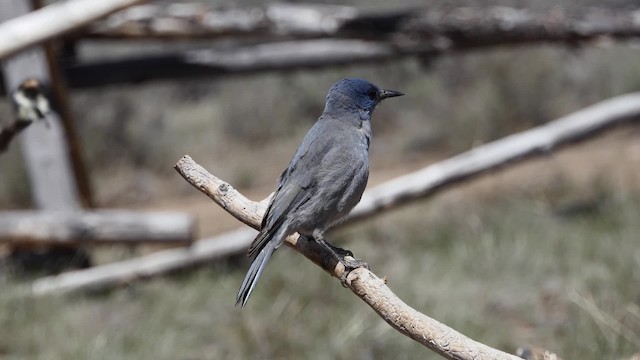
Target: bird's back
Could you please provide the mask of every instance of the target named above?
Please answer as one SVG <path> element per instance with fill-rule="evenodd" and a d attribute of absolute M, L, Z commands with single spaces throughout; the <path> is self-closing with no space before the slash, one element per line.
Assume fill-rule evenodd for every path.
<path fill-rule="evenodd" d="M 307 135 L 292 162 L 291 170 L 286 178 L 282 179 L 284 188 L 289 183 L 300 184 L 307 200 L 288 214 L 293 227 L 296 231 L 309 236 L 316 229 L 325 229 L 344 218 L 359 201 L 367 182 L 369 169 L 368 164 L 368 135 L 366 131 L 341 119 L 336 119 L 325 114 L 318 121 Z"/>
<path fill-rule="evenodd" d="M 278 188 L 269 206 L 263 225 L 268 228 L 288 220 L 293 231 L 309 235 L 316 228 L 325 229 L 345 217 L 359 201 L 366 185 L 368 177 L 368 148 L 370 132 L 367 121 L 365 126 L 360 127 L 324 114 L 306 135 L 287 168 L 280 177 Z"/>

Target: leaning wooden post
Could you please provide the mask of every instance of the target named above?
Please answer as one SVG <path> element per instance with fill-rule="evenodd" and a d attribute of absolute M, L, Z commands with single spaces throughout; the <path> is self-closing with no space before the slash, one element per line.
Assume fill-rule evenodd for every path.
<path fill-rule="evenodd" d="M 82 155 L 82 146 L 79 135 L 74 124 L 74 120 L 73 113 L 71 109 L 69 90 L 67 86 L 66 81 L 63 77 L 57 59 L 53 41 L 49 40 L 43 46 L 48 65 L 49 74 L 51 79 L 50 86 L 52 101 L 59 116 L 65 133 L 66 146 L 71 164 L 79 195 L 79 199 L 83 207 L 89 208 L 93 205 L 90 179 Z M 33 10 L 44 7 L 43 0 L 31 0 Z"/>

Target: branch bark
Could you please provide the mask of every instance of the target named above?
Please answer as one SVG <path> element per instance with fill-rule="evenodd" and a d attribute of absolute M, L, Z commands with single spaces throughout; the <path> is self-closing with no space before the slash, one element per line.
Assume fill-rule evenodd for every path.
<path fill-rule="evenodd" d="M 337 279 L 346 279 L 345 283 L 348 288 L 376 311 L 380 317 L 398 331 L 448 359 L 472 360 L 483 359 L 507 359 L 514 360 L 519 358 L 490 347 L 468 338 L 449 327 L 413 309 L 396 296 L 387 286 L 385 281 L 366 268 L 359 268 L 349 271 L 336 261 L 328 250 L 311 239 L 295 234 L 287 238 L 286 244 L 312 261 Z M 186 155 L 176 165 L 176 170 L 190 183 L 215 201 L 232 215 L 254 228 L 259 228 L 262 216 L 266 208 L 265 202 L 251 203 L 228 184 L 208 173 Z"/>
<path fill-rule="evenodd" d="M 158 244 L 187 246 L 192 243 L 195 230 L 195 221 L 192 216 L 184 213 L 168 212 L 146 212 L 122 210 L 101 210 L 95 211 L 62 212 L 16 211 L 0 212 L 0 243 L 8 243 L 22 247 L 36 245 L 95 245 L 117 243 L 121 244 L 160 243 Z"/>

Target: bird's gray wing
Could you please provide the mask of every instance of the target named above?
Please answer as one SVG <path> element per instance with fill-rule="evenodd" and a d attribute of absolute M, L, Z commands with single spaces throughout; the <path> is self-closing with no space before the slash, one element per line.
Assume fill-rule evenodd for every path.
<path fill-rule="evenodd" d="M 247 251 L 250 256 L 261 250 L 277 231 L 286 219 L 288 214 L 294 211 L 308 201 L 315 192 L 316 178 L 319 170 L 318 166 L 324 157 L 332 149 L 334 140 L 329 134 L 323 134 L 323 126 L 314 126 L 305 137 L 292 159 L 289 165 L 280 176 L 277 189 L 264 215 L 260 232 Z M 278 239 L 278 247 L 284 239 Z"/>

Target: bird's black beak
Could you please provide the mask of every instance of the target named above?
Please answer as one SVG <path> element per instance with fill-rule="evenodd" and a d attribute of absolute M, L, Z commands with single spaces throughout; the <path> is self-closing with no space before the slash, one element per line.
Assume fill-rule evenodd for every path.
<path fill-rule="evenodd" d="M 379 91 L 379 95 L 378 95 L 380 100 L 392 97 L 402 96 L 405 94 L 403 93 L 398 91 L 381 89 Z"/>

